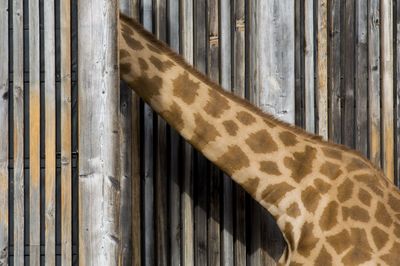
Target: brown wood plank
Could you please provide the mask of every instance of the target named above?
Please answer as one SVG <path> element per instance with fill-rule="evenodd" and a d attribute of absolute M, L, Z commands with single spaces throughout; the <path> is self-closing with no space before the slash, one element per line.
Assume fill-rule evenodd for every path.
<path fill-rule="evenodd" d="M 44 87 L 45 91 L 45 171 L 45 253 L 45 265 L 56 265 L 56 242 L 55 244 L 56 228 L 55 220 L 56 212 L 56 96 L 55 63 L 55 24 L 54 1 L 45 1 L 44 6 L 44 51 L 46 51 L 45 58 L 45 83 Z"/>
<path fill-rule="evenodd" d="M 24 265 L 24 143 L 23 139 L 24 135 L 24 103 L 23 99 L 24 93 L 23 62 L 23 54 L 24 50 L 23 39 L 23 2 L 14 0 L 12 5 L 13 17 L 13 93 L 12 91 L 13 99 L 13 159 L 14 163 L 13 167 L 14 173 L 13 179 L 14 187 L 14 197 L 13 201 L 14 213 L 14 262 L 13 260 L 14 265 Z"/>
<path fill-rule="evenodd" d="M 9 12 L 8 1 L 2 1 L 0 4 L 0 36 L 3 36 L 0 40 L 0 60 L 0 125 L 2 125 L 0 128 L 0 265 L 8 265 L 9 253 L 9 203 L 8 199 L 9 195 L 9 172 L 8 168 L 9 164 L 9 128 L 8 124 L 9 120 L 9 111 L 8 113 L 10 95 L 9 94 L 9 54 L 8 43 L 9 39 L 8 28 Z"/>
<path fill-rule="evenodd" d="M 388 0 L 386 1 L 381 1 L 380 7 L 381 15 L 381 71 L 382 75 L 381 84 L 382 120 L 382 139 L 383 143 L 382 164 L 383 169 L 388 179 L 394 182 L 394 117 L 393 110 L 394 112 L 393 91 L 393 0 Z"/>
<path fill-rule="evenodd" d="M 355 70 L 356 79 L 355 80 L 355 90 L 356 112 L 355 118 L 356 122 L 355 140 L 355 148 L 367 157 L 368 153 L 368 45 L 367 41 L 368 37 L 368 6 L 366 1 L 357 0 L 355 4 L 355 10 L 356 14 L 355 19 L 356 27 Z"/>
<path fill-rule="evenodd" d="M 78 57 L 79 117 L 79 265 L 118 265 L 120 256 L 119 215 L 119 191 L 120 187 L 119 170 L 119 132 L 118 128 L 119 98 L 119 90 L 114 89 L 119 86 L 119 71 L 113 66 L 118 65 L 117 32 L 118 14 L 117 1 L 78 1 Z"/>
<path fill-rule="evenodd" d="M 380 102 L 380 28 L 380 15 L 379 0 L 370 0 L 368 8 L 368 85 L 368 101 L 369 111 L 368 115 L 369 119 L 369 158 L 377 167 L 381 167 L 381 133 L 380 129 L 381 125 Z"/>
<path fill-rule="evenodd" d="M 316 69 L 317 83 L 316 87 L 317 95 L 318 123 L 317 129 L 317 133 L 325 139 L 329 138 L 328 137 L 328 64 L 328 41 L 327 14 L 328 4 L 327 0 L 317 0 L 316 8 L 317 8 L 317 42 Z"/>

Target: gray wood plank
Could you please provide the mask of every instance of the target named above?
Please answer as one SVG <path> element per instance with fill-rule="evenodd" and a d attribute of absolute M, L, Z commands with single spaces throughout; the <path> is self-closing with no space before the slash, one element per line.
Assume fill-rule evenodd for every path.
<path fill-rule="evenodd" d="M 400 180 L 400 84 L 399 80 L 400 74 L 400 65 L 397 61 L 400 56 L 400 3 L 396 1 L 396 9 L 394 10 L 396 19 L 396 35 L 395 46 L 394 48 L 396 52 L 396 67 L 395 71 L 396 79 L 396 96 L 395 94 L 396 100 L 396 104 L 395 108 L 396 116 L 396 127 L 395 136 L 396 148 L 396 152 L 395 171 L 396 169 L 395 178 L 396 184 L 399 188 Z"/>
<path fill-rule="evenodd" d="M 23 140 L 24 130 L 24 104 L 23 100 L 24 92 L 23 61 L 23 54 L 24 50 L 23 39 L 23 2 L 14 0 L 12 8 L 13 12 L 13 85 L 13 90 L 12 94 L 13 98 L 13 156 L 13 168 L 14 174 L 13 178 L 14 188 L 14 197 L 13 201 L 14 213 L 14 238 L 14 256 L 13 265 L 24 265 L 24 161 L 24 144 Z"/>
<path fill-rule="evenodd" d="M 113 66 L 118 65 L 117 40 L 118 5 L 116 1 L 78 1 L 78 33 L 79 97 L 79 216 L 79 265 L 118 265 L 120 253 L 119 216 L 119 191 L 120 187 L 119 172 L 119 130 L 118 126 L 119 102 L 119 91 L 115 89 L 119 84 L 118 70 Z"/>
<path fill-rule="evenodd" d="M 4 36 L 0 40 L 0 60 L 0 125 L 2 125 L 0 129 L 0 265 L 7 265 L 9 257 L 9 207 L 8 209 L 9 203 L 8 199 L 9 195 L 9 172 L 8 168 L 9 164 L 9 129 L 8 125 L 9 119 L 9 111 L 8 113 L 10 95 L 9 94 L 9 54 L 8 43 L 9 39 L 8 28 L 9 13 L 8 1 L 2 1 L 0 4 L 0 36 Z"/>
<path fill-rule="evenodd" d="M 294 23 L 295 31 L 295 56 L 294 61 L 295 83 L 295 101 L 294 105 L 295 109 L 295 125 L 304 128 L 305 116 L 305 110 L 304 112 L 305 104 L 305 91 L 304 72 L 305 66 L 304 61 L 305 55 L 304 51 L 305 47 L 304 24 L 304 1 L 295 1 L 294 17 L 295 21 Z"/>
<path fill-rule="evenodd" d="M 304 69 L 304 86 L 305 100 L 304 104 L 305 104 L 304 110 L 305 114 L 304 121 L 305 119 L 305 128 L 308 132 L 315 133 L 315 91 L 314 66 L 314 12 L 314 0 L 305 0 L 304 3 Z"/>

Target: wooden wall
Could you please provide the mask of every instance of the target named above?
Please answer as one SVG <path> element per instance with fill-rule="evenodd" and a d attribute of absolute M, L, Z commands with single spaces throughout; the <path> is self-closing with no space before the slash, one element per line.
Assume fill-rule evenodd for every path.
<path fill-rule="evenodd" d="M 115 69 L 109 68 L 106 76 L 95 64 L 112 65 L 117 63 L 115 33 L 116 1 L 105 1 L 103 6 L 94 1 L 59 0 L 7 0 L 0 3 L 0 264 L 21 265 L 24 261 L 34 265 L 90 265 L 107 259 L 112 266 L 120 259 L 122 265 L 273 265 L 284 247 L 283 240 L 271 217 L 238 186 L 200 155 L 122 83 L 119 92 Z M 227 89 L 285 120 L 331 140 L 357 149 L 382 168 L 393 182 L 400 184 L 400 65 L 400 2 L 396 0 L 303 0 L 119 0 L 120 8 L 124 13 L 134 17 L 197 68 Z M 99 139 L 107 150 L 99 150 Z M 108 191 L 97 190 L 102 186 Z"/>

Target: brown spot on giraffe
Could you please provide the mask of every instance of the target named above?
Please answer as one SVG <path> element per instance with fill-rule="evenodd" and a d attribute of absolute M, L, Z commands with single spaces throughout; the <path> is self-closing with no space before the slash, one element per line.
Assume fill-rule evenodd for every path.
<path fill-rule="evenodd" d="M 147 75 L 143 75 L 143 76 L 136 78 L 133 82 L 129 83 L 130 86 L 134 88 L 137 92 L 144 100 L 149 101 L 155 96 L 160 95 L 160 89 L 162 86 L 163 81 L 160 77 L 156 76 L 155 76 L 151 78 L 147 77 Z"/>
<path fill-rule="evenodd" d="M 318 241 L 318 240 L 317 236 L 316 238 L 313 232 L 314 226 L 311 222 L 305 222 L 301 230 L 300 240 L 299 241 L 297 250 L 299 254 L 305 257 L 308 257 L 313 249 L 314 249 Z"/>
<path fill-rule="evenodd" d="M 351 237 L 352 247 L 346 254 L 343 258 L 342 261 L 345 265 L 356 265 L 361 264 L 370 260 L 371 258 L 371 254 L 372 250 L 368 242 L 367 236 L 365 230 L 363 229 L 355 228 L 351 228 Z"/>
<path fill-rule="evenodd" d="M 359 191 L 358 196 L 358 197 L 361 202 L 369 207 L 370 206 L 372 197 L 370 193 L 367 191 L 361 188 Z"/>
<path fill-rule="evenodd" d="M 350 199 L 352 195 L 354 186 L 354 183 L 348 179 L 346 179 L 338 188 L 338 192 L 337 196 L 338 200 L 342 203 Z"/>
<path fill-rule="evenodd" d="M 121 25 L 121 28 L 122 32 L 123 32 L 130 35 L 134 35 L 134 31 L 126 24 L 124 23 L 119 24 Z"/>
<path fill-rule="evenodd" d="M 312 164 L 314 160 L 316 157 L 316 149 L 310 146 L 306 146 L 304 152 L 296 152 L 292 154 L 294 158 L 286 157 L 284 159 L 284 165 L 291 170 L 291 176 L 295 181 L 299 183 L 303 178 L 312 172 Z"/>
<path fill-rule="evenodd" d="M 328 192 L 332 186 L 330 184 L 319 178 L 318 178 L 314 180 L 314 184 L 318 191 L 322 194 L 324 194 Z"/>
<path fill-rule="evenodd" d="M 342 159 L 342 151 L 336 149 L 325 147 L 321 148 L 321 149 L 325 156 L 326 156 L 333 159 L 340 160 Z"/>
<path fill-rule="evenodd" d="M 216 165 L 223 169 L 227 174 L 232 174 L 237 171 L 245 167 L 248 167 L 250 164 L 249 158 L 247 156 L 238 145 L 231 145 L 225 153 L 216 160 Z"/>
<path fill-rule="evenodd" d="M 198 94 L 197 91 L 199 88 L 199 83 L 195 82 L 190 79 L 187 71 L 186 71 L 173 80 L 173 88 L 174 86 L 173 92 L 174 96 L 178 97 L 184 101 L 187 105 L 193 104 L 193 103 L 195 99 Z M 186 89 L 189 87 L 191 89 Z"/>
<path fill-rule="evenodd" d="M 221 136 L 215 127 L 215 126 L 209 123 L 199 114 L 195 114 L 194 117 L 195 125 L 194 134 L 191 140 L 191 144 L 192 143 L 201 150 L 210 142 L 214 141 L 217 137 Z"/>
<path fill-rule="evenodd" d="M 353 158 L 350 163 L 346 166 L 346 170 L 349 172 L 350 172 L 366 168 L 367 166 L 362 160 L 355 158 Z"/>
<path fill-rule="evenodd" d="M 296 135 L 288 131 L 283 131 L 279 133 L 279 137 L 282 142 L 285 146 L 295 146 L 298 142 Z"/>
<path fill-rule="evenodd" d="M 276 163 L 272 161 L 261 161 L 260 164 L 260 171 L 264 172 L 270 175 L 281 175 L 281 172 L 280 172 L 278 167 Z"/>
<path fill-rule="evenodd" d="M 346 250 L 351 246 L 351 240 L 349 232 L 346 230 L 342 230 L 342 231 L 335 235 L 334 235 L 327 237 L 327 241 L 335 250 L 338 254 L 340 254 Z"/>
<path fill-rule="evenodd" d="M 228 134 L 232 136 L 236 136 L 238 129 L 239 129 L 237 125 L 234 121 L 230 120 L 227 120 L 222 123 L 225 129 L 228 133 Z"/>
<path fill-rule="evenodd" d="M 391 208 L 392 209 L 396 212 L 400 212 L 400 200 L 396 198 L 391 194 L 389 194 L 389 198 L 388 203 Z"/>
<path fill-rule="evenodd" d="M 400 243 L 399 242 L 395 242 L 389 251 L 389 253 L 382 256 L 381 259 L 386 263 L 391 266 L 397 266 L 399 262 L 400 247 Z"/>
<path fill-rule="evenodd" d="M 262 193 L 262 197 L 264 201 L 270 203 L 275 204 L 279 203 L 282 198 L 289 192 L 295 189 L 294 187 L 285 182 L 280 183 L 267 186 Z"/>
<path fill-rule="evenodd" d="M 254 195 L 256 193 L 258 186 L 259 182 L 259 178 L 257 177 L 255 178 L 250 178 L 243 182 L 241 184 L 246 191 L 252 195 Z"/>
<path fill-rule="evenodd" d="M 375 217 L 376 221 L 387 227 L 388 227 L 393 223 L 393 219 L 392 218 L 388 212 L 384 204 L 380 202 L 379 201 L 376 208 Z"/>
<path fill-rule="evenodd" d="M 353 206 L 351 207 L 342 207 L 342 210 L 343 220 L 347 221 L 346 220 L 349 218 L 355 221 L 366 222 L 368 222 L 370 219 L 368 211 L 358 206 Z"/>
<path fill-rule="evenodd" d="M 320 168 L 320 173 L 326 176 L 332 180 L 334 180 L 339 177 L 342 173 L 341 168 L 340 170 L 340 165 L 329 162 L 325 162 Z"/>
<path fill-rule="evenodd" d="M 382 230 L 375 226 L 375 227 L 372 228 L 371 233 L 373 237 L 374 242 L 377 249 L 379 250 L 385 246 L 389 238 L 388 234 Z"/>
<path fill-rule="evenodd" d="M 148 70 L 149 67 L 147 63 L 144 59 L 139 57 L 138 59 L 139 65 L 141 70 L 145 71 Z"/>
<path fill-rule="evenodd" d="M 302 191 L 301 196 L 302 201 L 305 207 L 309 212 L 314 213 L 318 206 L 320 201 L 321 197 L 319 193 L 314 187 L 310 186 L 304 190 Z"/>
<path fill-rule="evenodd" d="M 140 41 L 135 40 L 132 36 L 128 34 L 123 32 L 122 35 L 126 42 L 129 47 L 134 50 L 140 50 L 144 49 L 144 47 L 141 43 Z"/>
<path fill-rule="evenodd" d="M 370 189 L 378 195 L 382 197 L 383 197 L 383 192 L 381 188 L 381 186 L 376 176 L 368 174 L 360 174 L 362 175 L 358 175 L 354 176 L 354 179 L 364 184 Z"/>
<path fill-rule="evenodd" d="M 162 54 L 162 51 L 157 47 L 149 43 L 145 44 L 147 45 L 148 49 L 155 53 L 160 54 Z"/>
<path fill-rule="evenodd" d="M 120 49 L 119 52 L 120 59 L 122 59 L 126 57 L 129 57 L 130 55 L 128 51 L 124 49 Z"/>
<path fill-rule="evenodd" d="M 165 120 L 173 126 L 179 131 L 183 129 L 184 125 L 184 121 L 182 117 L 182 111 L 179 105 L 174 102 L 173 102 L 171 106 L 168 108 L 170 109 L 163 112 L 162 111 L 162 115 L 165 119 Z"/>
<path fill-rule="evenodd" d="M 129 63 L 120 63 L 120 70 L 121 74 L 126 75 L 130 73 L 131 71 L 131 64 Z"/>
<path fill-rule="evenodd" d="M 332 262 L 332 257 L 323 246 L 322 248 L 318 256 L 315 261 L 315 264 L 313 265 L 320 266 L 329 266 L 333 265 Z"/>
<path fill-rule="evenodd" d="M 270 119 L 265 118 L 264 120 L 263 118 L 264 123 L 270 128 L 272 128 L 276 127 L 276 123 L 272 121 L 268 120 Z"/>
<path fill-rule="evenodd" d="M 213 117 L 218 118 L 220 118 L 224 112 L 230 109 L 229 103 L 227 99 L 225 98 L 218 92 L 215 90 L 211 89 L 207 91 L 209 96 L 207 103 L 204 108 L 204 109 L 207 113 Z"/>
<path fill-rule="evenodd" d="M 295 244 L 294 240 L 292 236 L 293 228 L 292 224 L 288 223 L 286 223 L 284 228 L 283 231 L 284 234 L 287 239 L 289 247 L 294 248 L 295 246 Z"/>
<path fill-rule="evenodd" d="M 293 203 L 288 207 L 287 212 L 288 215 L 294 218 L 296 218 L 301 215 L 300 209 L 297 203 L 295 202 Z"/>
<path fill-rule="evenodd" d="M 270 134 L 269 134 L 267 130 L 263 129 L 253 133 L 251 133 L 247 139 L 245 141 L 248 146 L 256 153 L 270 153 L 276 151 L 277 151 L 278 147 L 277 145 Z"/>
<path fill-rule="evenodd" d="M 328 204 L 325 208 L 322 214 L 320 219 L 319 224 L 322 230 L 329 230 L 334 226 L 337 224 L 337 218 L 339 205 L 336 201 L 332 201 L 328 203 Z"/>
<path fill-rule="evenodd" d="M 156 57 L 155 56 L 151 56 L 149 59 L 150 61 L 159 71 L 164 72 L 166 71 L 175 65 L 171 60 L 162 61 Z"/>
<path fill-rule="evenodd" d="M 255 117 L 251 114 L 249 112 L 243 111 L 239 111 L 236 116 L 236 117 L 241 123 L 245 125 L 249 125 L 255 123 L 256 121 Z"/>

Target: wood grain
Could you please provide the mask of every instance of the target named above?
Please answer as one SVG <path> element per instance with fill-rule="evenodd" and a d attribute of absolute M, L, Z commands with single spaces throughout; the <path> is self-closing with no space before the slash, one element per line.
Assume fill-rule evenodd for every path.
<path fill-rule="evenodd" d="M 308 132 L 315 133 L 315 91 L 314 66 L 314 9 L 313 0 L 305 0 L 304 3 L 304 69 L 304 103 L 305 105 L 304 109 L 305 115 L 304 119 L 305 121 L 305 128 Z"/>

